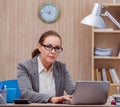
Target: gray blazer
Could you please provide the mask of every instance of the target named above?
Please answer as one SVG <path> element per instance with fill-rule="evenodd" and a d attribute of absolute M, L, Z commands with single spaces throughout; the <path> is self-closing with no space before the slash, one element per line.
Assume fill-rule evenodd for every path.
<path fill-rule="evenodd" d="M 37 56 L 33 58 L 33 59 L 19 63 L 17 68 L 18 72 L 17 78 L 18 78 L 19 87 L 21 92 L 21 98 L 29 99 L 31 102 L 36 103 L 43 102 L 45 103 L 49 101 L 49 99 L 53 96 L 50 96 L 44 93 L 39 93 L 39 80 L 38 69 L 38 65 Z M 56 96 L 60 96 L 64 95 L 64 91 L 65 89 L 66 93 L 71 95 L 73 93 L 75 86 L 75 85 L 72 80 L 67 70 L 66 71 L 66 67 L 65 64 L 61 63 L 62 62 L 55 61 L 53 65 L 53 73 L 55 81 L 56 95 Z"/>

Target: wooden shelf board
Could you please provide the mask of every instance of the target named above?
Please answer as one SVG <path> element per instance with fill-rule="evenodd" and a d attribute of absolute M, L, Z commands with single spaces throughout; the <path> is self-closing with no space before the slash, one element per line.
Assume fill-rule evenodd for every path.
<path fill-rule="evenodd" d="M 115 56 L 117 57 L 105 57 L 107 56 L 103 57 L 99 56 L 94 56 L 94 59 L 116 59 L 120 60 L 120 57 Z"/>
<path fill-rule="evenodd" d="M 103 29 L 96 29 L 95 28 L 94 33 L 120 33 L 120 30 L 113 30 L 105 29 L 107 30 Z"/>
<path fill-rule="evenodd" d="M 120 3 L 112 3 L 106 4 L 108 3 L 104 3 L 101 5 L 107 6 L 105 5 L 110 6 L 116 7 L 120 6 Z"/>
<path fill-rule="evenodd" d="M 111 83 L 110 85 L 113 86 L 120 86 L 120 83 L 118 84 Z"/>

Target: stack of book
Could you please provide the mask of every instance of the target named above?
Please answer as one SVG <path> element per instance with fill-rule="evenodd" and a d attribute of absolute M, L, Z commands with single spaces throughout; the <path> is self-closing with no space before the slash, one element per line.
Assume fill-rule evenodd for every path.
<path fill-rule="evenodd" d="M 94 50 L 95 57 L 96 56 L 111 56 L 112 52 L 112 49 L 110 48 L 102 48 L 96 47 Z"/>

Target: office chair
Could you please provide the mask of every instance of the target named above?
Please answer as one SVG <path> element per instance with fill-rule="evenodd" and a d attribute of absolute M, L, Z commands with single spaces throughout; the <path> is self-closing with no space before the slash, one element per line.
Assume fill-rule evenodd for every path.
<path fill-rule="evenodd" d="M 18 84 L 18 80 L 16 79 L 10 79 L 12 80 L 8 80 L 0 81 L 0 83 L 3 83 L 1 84 L 6 85 L 7 95 L 7 103 L 13 103 L 14 98 L 15 99 L 19 99 L 20 97 L 20 92 Z"/>

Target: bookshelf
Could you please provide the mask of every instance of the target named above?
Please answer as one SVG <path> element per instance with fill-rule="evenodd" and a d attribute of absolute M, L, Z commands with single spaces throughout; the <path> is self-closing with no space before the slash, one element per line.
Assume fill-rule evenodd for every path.
<path fill-rule="evenodd" d="M 104 18 L 104 19 L 106 26 L 109 29 L 100 29 L 92 28 L 92 80 L 97 80 L 97 76 L 95 75 L 97 75 L 96 70 L 104 68 L 110 70 L 108 69 L 113 68 L 115 69 L 117 74 L 120 80 L 120 56 L 118 56 L 120 49 L 120 30 L 109 18 L 105 17 Z M 115 18 L 120 22 L 120 16 L 118 15 L 120 12 L 120 4 L 102 4 L 102 5 L 110 7 L 108 8 L 110 12 L 114 17 Z M 97 47 L 101 48 L 103 49 L 108 48 L 112 49 L 112 52 L 110 56 L 101 56 L 93 54 L 95 53 L 95 48 Z M 111 82 L 110 86 L 109 95 L 116 93 L 118 87 L 120 87 L 120 83 L 117 83 Z M 104 8 L 103 11 L 105 11 Z"/>

